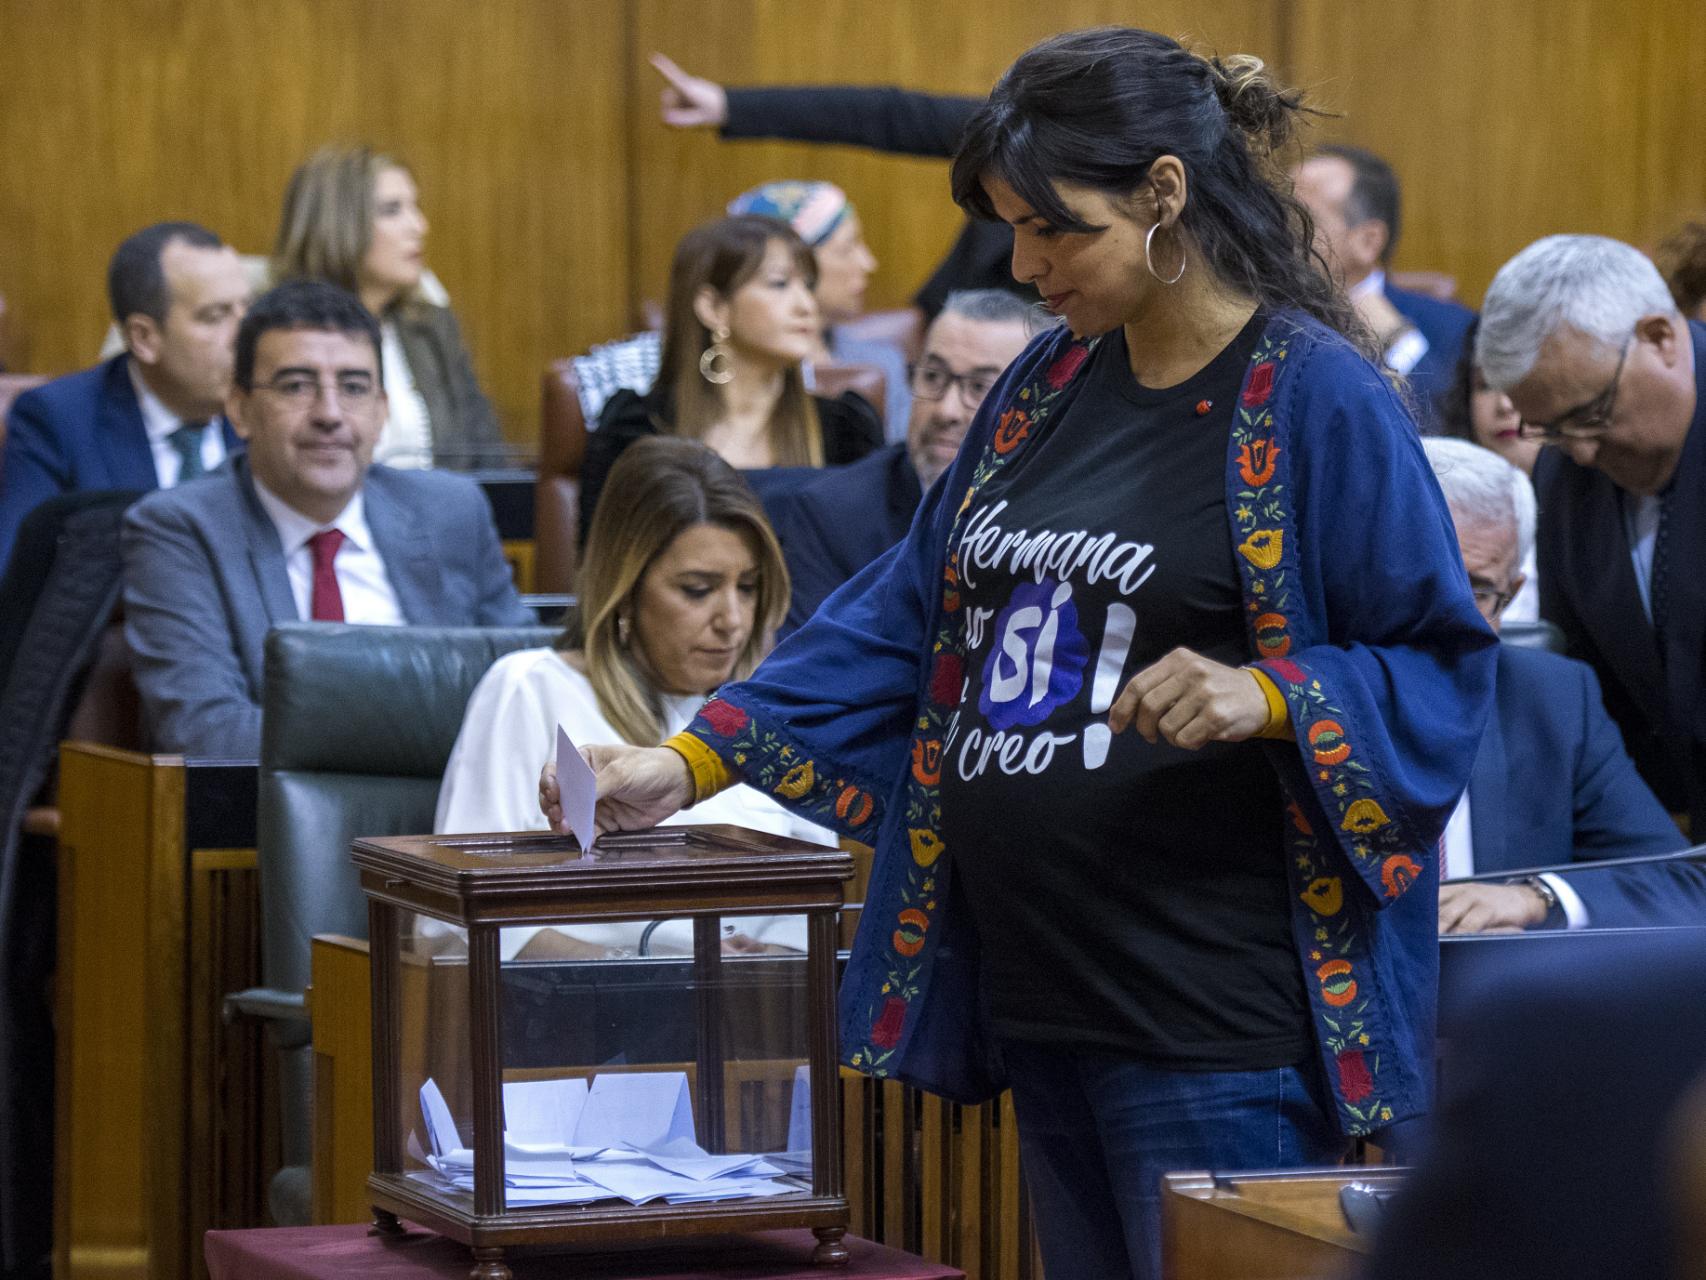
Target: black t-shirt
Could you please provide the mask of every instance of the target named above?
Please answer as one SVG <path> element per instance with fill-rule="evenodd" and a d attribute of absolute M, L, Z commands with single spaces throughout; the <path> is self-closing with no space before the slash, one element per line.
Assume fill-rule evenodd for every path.
<path fill-rule="evenodd" d="M 969 680 L 942 754 L 942 826 L 982 939 L 986 993 L 997 1032 L 1012 1038 L 1116 1049 L 1157 1065 L 1201 1070 L 1254 1070 L 1289 1065 L 1310 1052 L 1307 1002 L 1292 940 L 1279 785 L 1260 743 L 1212 744 L 1196 752 L 1145 742 L 1134 729 L 1108 740 L 1106 710 L 1131 677 L 1180 645 L 1232 666 L 1248 660 L 1243 605 L 1225 503 L 1227 441 L 1242 377 L 1266 318 L 1260 313 L 1213 362 L 1179 386 L 1157 391 L 1136 383 L 1119 329 L 1101 340 L 1072 407 L 979 492 L 959 537 L 959 570 Z"/>

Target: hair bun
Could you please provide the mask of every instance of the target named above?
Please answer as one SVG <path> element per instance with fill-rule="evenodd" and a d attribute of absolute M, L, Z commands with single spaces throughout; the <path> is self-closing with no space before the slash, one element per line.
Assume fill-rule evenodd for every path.
<path fill-rule="evenodd" d="M 1291 138 L 1298 114 L 1304 109 L 1301 93 L 1282 88 L 1275 80 L 1260 57 L 1248 54 L 1236 54 L 1225 58 L 1213 57 L 1206 59 L 1216 94 L 1230 122 L 1263 150 L 1274 151 L 1284 146 Z"/>

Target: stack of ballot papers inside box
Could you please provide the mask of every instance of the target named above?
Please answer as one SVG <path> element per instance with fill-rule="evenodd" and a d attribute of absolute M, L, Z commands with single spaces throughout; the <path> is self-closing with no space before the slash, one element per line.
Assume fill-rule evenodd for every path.
<path fill-rule="evenodd" d="M 801 1184 L 779 1178 L 810 1171 L 810 1151 L 710 1155 L 696 1143 L 688 1081 L 684 1072 L 605 1072 L 591 1079 L 567 1079 L 506 1083 L 503 1087 L 505 1122 L 503 1153 L 506 1204 L 510 1207 L 591 1202 L 615 1198 L 636 1205 L 657 1201 L 685 1204 L 799 1192 Z M 421 1087 L 421 1103 L 430 1153 L 411 1141 L 411 1146 L 440 1182 L 467 1193 L 474 1189 L 473 1153 L 466 1147 L 439 1087 L 430 1079 Z M 800 1096 L 805 1085 L 804 1067 L 796 1077 L 790 1120 L 790 1146 L 802 1138 L 809 1143 L 809 1099 L 805 1107 L 808 1126 L 800 1125 Z"/>

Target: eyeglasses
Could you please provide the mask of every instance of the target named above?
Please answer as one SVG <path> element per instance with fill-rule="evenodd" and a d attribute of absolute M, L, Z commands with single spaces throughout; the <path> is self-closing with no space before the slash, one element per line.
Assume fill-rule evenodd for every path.
<path fill-rule="evenodd" d="M 1603 434 L 1611 427 L 1622 373 L 1633 338 L 1632 334 L 1623 345 L 1613 377 L 1604 390 L 1590 401 L 1562 415 L 1551 423 L 1518 422 L 1518 434 L 1520 438 L 1554 444 L 1564 440 L 1583 440 L 1595 438 Z"/>
<path fill-rule="evenodd" d="M 292 410 L 305 411 L 318 399 L 323 384 L 319 379 L 301 374 L 284 374 L 253 388 L 258 391 L 266 391 L 278 397 Z M 333 379 L 333 391 L 340 407 L 347 412 L 365 407 L 373 401 L 378 392 L 378 387 L 372 378 L 365 374 L 342 374 Z"/>
<path fill-rule="evenodd" d="M 1472 594 L 1479 611 L 1486 620 L 1491 622 L 1498 618 L 1514 598 L 1514 593 L 1487 588 L 1472 588 Z"/>
<path fill-rule="evenodd" d="M 999 372 L 976 371 L 963 375 L 954 374 L 943 364 L 932 362 L 925 362 L 910 367 L 909 383 L 913 396 L 930 401 L 941 401 L 958 385 L 967 404 L 973 408 L 978 407 L 999 378 Z"/>

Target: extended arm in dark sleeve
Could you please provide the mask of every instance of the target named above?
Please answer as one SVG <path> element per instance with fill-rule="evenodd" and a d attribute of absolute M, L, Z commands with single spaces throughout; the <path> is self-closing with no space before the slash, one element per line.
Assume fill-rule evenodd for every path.
<path fill-rule="evenodd" d="M 765 138 L 860 146 L 891 153 L 945 158 L 952 156 L 967 122 L 983 103 L 981 98 L 925 94 L 892 87 L 798 86 L 767 88 L 728 88 L 728 117 L 720 132 L 724 138 Z"/>

